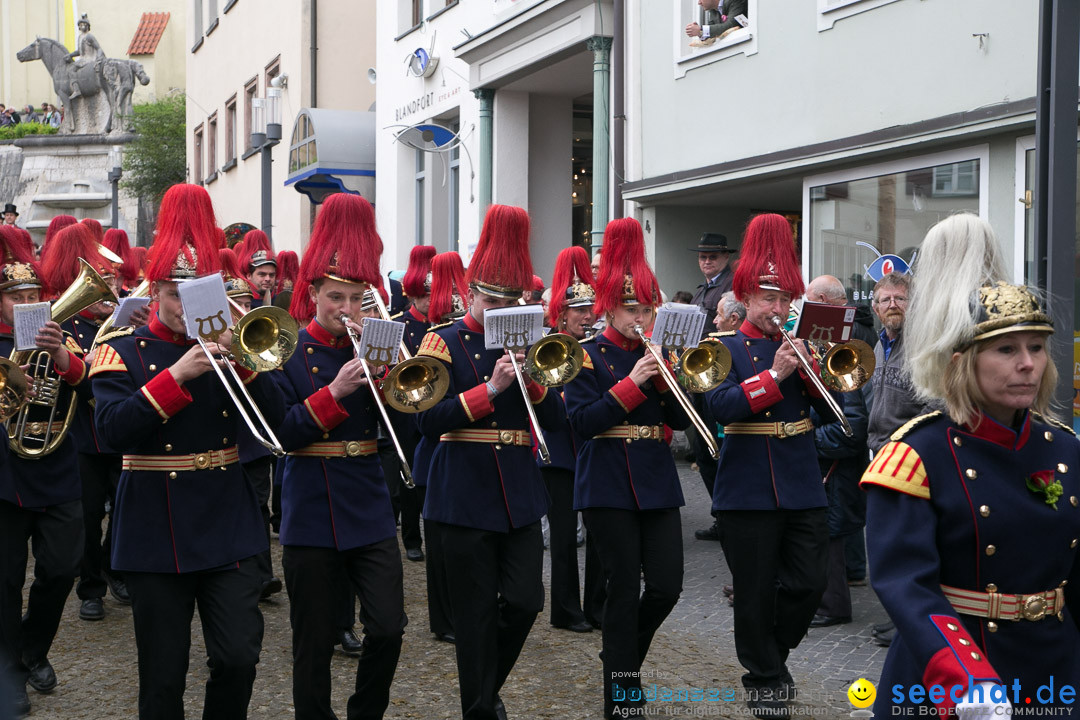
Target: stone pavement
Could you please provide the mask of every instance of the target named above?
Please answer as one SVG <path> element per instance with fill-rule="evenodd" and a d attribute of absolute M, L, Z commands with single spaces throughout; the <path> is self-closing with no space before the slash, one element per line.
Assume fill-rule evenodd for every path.
<path fill-rule="evenodd" d="M 643 669 L 643 683 L 686 693 L 690 700 L 649 703 L 649 714 L 655 717 L 748 717 L 738 692 L 741 670 L 734 653 L 732 614 L 720 590 L 730 579 L 718 543 L 697 541 L 692 534 L 710 523 L 708 498 L 698 475 L 684 462 L 678 463 L 687 504 L 682 513 L 685 556 L 684 592 L 677 607 L 658 633 Z M 73 592 L 50 657 L 60 679 L 57 689 L 49 696 L 30 691 L 34 720 L 132 718 L 137 716 L 137 668 L 130 610 L 106 599 L 106 620 L 93 623 L 78 620 L 78 601 Z M 582 635 L 552 629 L 545 613 L 539 617 L 515 669 L 502 692 L 510 718 L 602 718 L 598 632 Z M 870 587 L 853 588 L 854 623 L 812 630 L 788 662 L 801 694 L 795 713 L 815 717 L 846 717 L 852 710 L 845 697 L 847 687 L 861 676 L 877 682 L 886 651 L 870 642 L 870 626 L 887 618 Z M 460 718 L 453 647 L 436 641 L 428 631 L 423 563 L 405 562 L 405 592 L 409 624 L 386 718 Z M 274 720 L 293 717 L 288 601 L 284 593 L 263 604 L 266 630 L 249 716 Z M 186 704 L 188 718 L 201 716 L 203 685 L 208 674 L 197 620 L 194 625 Z M 356 661 L 337 652 L 333 662 L 335 708 L 341 718 L 355 677 Z M 713 690 L 721 700 L 694 699 L 693 689 Z M 280 577 L 280 548 L 275 546 L 275 566 Z"/>

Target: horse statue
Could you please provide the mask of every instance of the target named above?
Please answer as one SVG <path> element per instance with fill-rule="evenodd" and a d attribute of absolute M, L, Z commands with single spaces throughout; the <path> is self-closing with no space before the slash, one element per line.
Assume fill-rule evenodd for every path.
<path fill-rule="evenodd" d="M 130 117 L 131 94 L 136 78 L 145 86 L 150 80 L 139 63 L 129 60 L 109 58 L 86 64 L 71 62 L 67 48 L 55 40 L 40 37 L 16 54 L 20 62 L 41 60 L 51 75 L 55 91 L 65 110 L 64 118 L 58 132 L 62 134 L 104 134 L 126 132 L 125 121 L 113 122 L 118 114 Z M 78 87 L 79 93 L 75 98 L 71 96 L 73 86 Z"/>

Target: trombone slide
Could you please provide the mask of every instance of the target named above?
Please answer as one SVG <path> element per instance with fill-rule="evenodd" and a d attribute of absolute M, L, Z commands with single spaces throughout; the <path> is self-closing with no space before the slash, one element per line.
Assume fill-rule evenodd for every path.
<path fill-rule="evenodd" d="M 853 437 L 853 430 L 842 409 L 830 392 L 825 386 L 818 373 L 803 354 L 784 327 L 784 323 L 779 316 L 774 315 L 770 319 L 772 323 L 776 325 L 783 339 L 794 351 L 799 365 L 803 372 L 809 379 L 828 405 L 830 409 L 838 419 L 846 436 Z"/>
<path fill-rule="evenodd" d="M 256 440 L 278 457 L 282 457 L 286 454 L 281 444 L 251 396 L 247 391 L 230 359 L 223 357 L 217 358 L 210 351 L 205 341 L 200 337 L 198 341 L 199 345 L 211 364 L 219 379 Z M 224 359 L 234 381 L 261 425 L 265 436 L 258 430 L 250 415 L 217 361 L 219 359 Z"/>
<path fill-rule="evenodd" d="M 529 397 L 524 378 L 522 369 L 517 360 L 515 352 L 511 348 L 506 348 L 515 372 L 516 379 L 523 398 L 533 431 L 537 439 L 538 449 L 541 461 L 545 465 L 549 465 L 551 461 L 549 451 L 545 439 L 534 410 L 532 402 Z"/>

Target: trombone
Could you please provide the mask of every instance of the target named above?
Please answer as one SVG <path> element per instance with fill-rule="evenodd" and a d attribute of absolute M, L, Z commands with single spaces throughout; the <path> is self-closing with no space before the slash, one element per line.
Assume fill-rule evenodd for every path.
<path fill-rule="evenodd" d="M 677 379 L 647 336 L 641 326 L 637 325 L 634 329 L 644 345 L 657 361 L 659 371 L 672 391 L 681 408 L 706 443 L 711 457 L 718 460 L 719 450 L 714 431 L 708 428 L 681 388 L 686 387 L 689 392 L 705 392 L 719 386 L 730 372 L 731 356 L 725 345 L 716 340 L 702 341 L 698 346 L 685 350 L 676 365 L 680 375 Z"/>
<path fill-rule="evenodd" d="M 522 395 L 532 429 L 536 439 L 541 462 L 545 465 L 549 465 L 551 461 L 549 450 L 526 387 L 522 367 L 517 360 L 515 348 L 504 347 L 510 358 L 514 371 L 518 386 Z"/>
<path fill-rule="evenodd" d="M 369 364 L 361 353 L 361 342 L 357 333 L 348 323 L 350 319 L 343 313 L 339 318 L 344 326 L 353 345 L 356 356 L 360 361 L 375 403 L 378 408 L 385 427 L 392 441 L 399 459 L 401 476 L 406 488 L 411 489 L 415 488 L 410 467 L 391 423 L 380 393 L 380 389 L 374 382 Z M 373 292 L 378 297 L 377 291 Z"/>
<path fill-rule="evenodd" d="M 295 349 L 298 335 L 298 324 L 280 308 L 262 307 L 247 313 L 237 304 L 229 299 L 234 326 L 229 356 L 212 354 L 202 336 L 196 340 L 211 364 L 219 379 L 256 440 L 279 458 L 286 454 L 280 442 L 248 391 L 232 363 L 233 358 L 247 369 L 256 372 L 261 372 L 279 367 L 289 358 Z M 239 393 L 237 393 L 218 361 L 223 360 Z M 261 433 L 250 415 L 255 414 L 261 428 Z M 215 342 L 218 334 L 208 336 Z"/>

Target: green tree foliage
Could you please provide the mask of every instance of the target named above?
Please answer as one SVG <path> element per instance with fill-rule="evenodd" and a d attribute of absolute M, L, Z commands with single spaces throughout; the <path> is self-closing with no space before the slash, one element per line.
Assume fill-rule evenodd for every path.
<path fill-rule="evenodd" d="M 186 180 L 185 113 L 185 95 L 179 94 L 152 102 L 134 106 L 132 120 L 135 140 L 125 147 L 123 166 L 124 175 L 121 185 L 125 190 L 140 198 L 151 200 L 155 207 L 170 186 Z"/>

